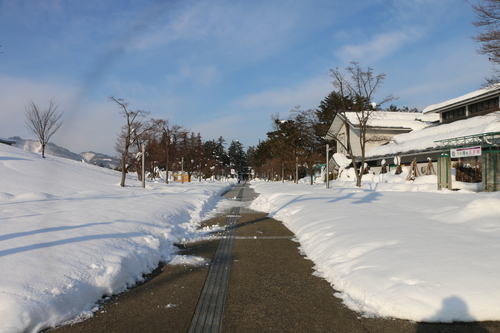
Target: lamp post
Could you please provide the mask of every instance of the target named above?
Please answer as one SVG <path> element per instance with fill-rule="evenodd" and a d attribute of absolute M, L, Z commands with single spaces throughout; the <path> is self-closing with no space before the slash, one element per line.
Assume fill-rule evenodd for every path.
<path fill-rule="evenodd" d="M 182 157 L 181 160 L 181 182 L 183 185 L 184 181 L 184 167 L 183 169 L 184 163 L 184 157 Z"/>
<path fill-rule="evenodd" d="M 191 176 L 189 178 L 189 182 L 193 181 L 192 180 L 191 178 L 194 170 L 194 161 L 195 160 L 191 159 L 191 164 L 189 169 L 191 170 Z"/>
<path fill-rule="evenodd" d="M 142 147 L 142 188 L 145 188 L 145 146 L 143 142 Z"/>
<path fill-rule="evenodd" d="M 329 186 L 329 145 L 327 142 L 326 147 L 326 168 L 325 173 L 326 187 L 328 190 Z"/>
<path fill-rule="evenodd" d="M 284 183 L 284 163 L 282 163 L 282 183 Z"/>
<path fill-rule="evenodd" d="M 296 156 L 296 172 L 295 179 L 295 183 L 298 184 L 298 156 Z"/>

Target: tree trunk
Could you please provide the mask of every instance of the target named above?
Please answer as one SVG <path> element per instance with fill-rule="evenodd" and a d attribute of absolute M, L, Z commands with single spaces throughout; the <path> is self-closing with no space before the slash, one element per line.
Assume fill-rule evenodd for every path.
<path fill-rule="evenodd" d="M 122 153 L 122 160 L 121 162 L 122 174 L 120 186 L 123 187 L 125 186 L 126 172 L 126 154 L 124 153 Z"/>

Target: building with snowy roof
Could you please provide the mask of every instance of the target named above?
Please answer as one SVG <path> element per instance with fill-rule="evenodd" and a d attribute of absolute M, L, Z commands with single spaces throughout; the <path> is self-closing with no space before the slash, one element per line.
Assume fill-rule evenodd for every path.
<path fill-rule="evenodd" d="M 456 176 L 454 180 L 470 182 L 486 182 L 493 184 L 482 188 L 488 190 L 500 190 L 500 110 L 499 106 L 500 86 L 496 85 L 479 90 L 441 103 L 428 106 L 423 110 L 423 115 L 439 115 L 439 125 L 429 126 L 393 137 L 390 143 L 367 149 L 366 158 L 373 171 L 377 172 L 383 161 L 397 161 L 401 164 L 408 165 L 415 159 L 422 171 L 430 159 L 436 165 L 440 156 L 448 155 L 453 169 L 449 171 Z"/>
<path fill-rule="evenodd" d="M 491 112 L 499 110 L 500 85 L 496 84 L 461 96 L 441 103 L 430 105 L 423 110 L 423 114 L 439 114 L 440 118 L 440 122 L 441 124 L 452 122 L 457 120 L 466 119 L 476 116 L 487 114 Z"/>
<path fill-rule="evenodd" d="M 371 149 L 391 142 L 393 137 L 399 135 L 422 129 L 433 124 L 436 124 L 439 120 L 439 116 L 435 114 L 429 114 L 402 112 L 374 111 L 369 117 L 367 125 L 366 134 L 367 141 L 366 146 L 366 151 Z M 336 140 L 341 140 L 346 147 L 347 145 L 347 138 L 350 138 L 350 145 L 355 156 L 361 155 L 360 139 L 360 121 L 358 112 L 347 112 L 343 113 L 338 113 L 331 125 L 325 138 L 330 139 L 339 138 Z M 341 145 L 337 145 L 337 153 L 345 153 Z"/>

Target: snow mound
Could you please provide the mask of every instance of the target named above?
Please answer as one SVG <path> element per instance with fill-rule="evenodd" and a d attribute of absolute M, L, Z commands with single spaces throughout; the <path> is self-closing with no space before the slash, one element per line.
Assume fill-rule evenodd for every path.
<path fill-rule="evenodd" d="M 181 184 L 169 184 L 148 182 L 145 190 L 134 176 L 128 176 L 126 188 L 119 187 L 121 174 L 115 171 L 67 159 L 49 156 L 43 159 L 37 154 L 14 147 L 0 144 L 0 209 L 2 213 L 0 227 L 0 267 L 3 275 L 0 281 L 0 333 L 35 332 L 78 318 L 85 318 L 92 315 L 97 303 L 103 296 L 121 292 L 141 281 L 144 275 L 156 268 L 161 261 L 169 262 L 177 250 L 174 243 L 196 235 L 196 230 L 205 215 L 214 209 L 221 198 L 218 194 L 223 192 L 231 183 L 198 182 Z M 198 258 L 186 258 L 186 263 L 195 264 Z"/>
<path fill-rule="evenodd" d="M 325 186 L 282 183 L 258 182 L 251 184 L 260 195 L 251 205 L 252 209 L 268 212 L 270 216 L 282 221 L 296 236 L 305 255 L 315 263 L 316 275 L 325 278 L 336 291 L 335 296 L 341 298 L 348 307 L 370 317 L 389 317 L 431 322 L 474 321 L 500 320 L 500 291 L 497 278 L 500 274 L 500 263 L 494 255 L 500 251 L 500 193 L 475 193 L 467 191 L 437 191 L 435 176 L 420 177 L 418 182 L 405 181 L 402 175 L 387 175 L 388 182 L 380 183 L 364 177 L 362 188 L 355 187 L 352 180 L 342 180 L 332 181 L 328 190 Z"/>

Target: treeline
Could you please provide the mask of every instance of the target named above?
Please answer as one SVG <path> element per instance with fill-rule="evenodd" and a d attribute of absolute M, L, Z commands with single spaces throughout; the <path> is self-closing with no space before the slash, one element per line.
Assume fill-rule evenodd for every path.
<path fill-rule="evenodd" d="M 255 172 L 257 177 L 269 180 L 294 180 L 313 175 L 321 165 L 326 163 L 326 143 L 330 144 L 330 150 L 334 151 L 337 144 L 336 140 L 326 140 L 325 137 L 336 115 L 351 112 L 374 109 L 371 103 L 371 99 L 359 94 L 343 94 L 338 90 L 334 90 L 320 102 L 317 109 L 302 110 L 299 106 L 290 110 L 287 116 L 281 118 L 279 114 L 272 116 L 272 130 L 267 133 L 267 138 L 259 142 L 256 147 L 249 147 L 248 154 L 248 159 Z M 404 106 L 400 108 L 392 104 L 384 111 L 401 112 L 418 112 L 418 110 Z M 354 68 L 366 76 L 372 72 L 370 68 L 364 72 L 358 67 Z M 314 181 L 311 176 L 310 182 Z"/>
<path fill-rule="evenodd" d="M 145 173 L 157 178 L 159 171 L 169 170 L 174 173 L 180 173 L 182 169 L 190 181 L 193 175 L 205 178 L 235 176 L 239 173 L 246 172 L 247 164 L 247 156 L 240 141 L 232 141 L 226 150 L 226 140 L 221 136 L 216 140 L 204 141 L 200 133 L 191 132 L 182 126 L 170 123 L 169 120 L 148 118 L 149 112 L 141 110 L 130 110 L 127 103 L 122 99 L 111 96 L 107 99 L 114 102 L 120 107 L 120 112 L 126 120 L 118 137 L 115 148 L 121 155 L 122 186 L 125 186 L 125 173 L 130 172 L 137 172 L 140 181 L 142 178 L 142 152 L 144 146 L 145 160 Z M 231 175 L 231 170 L 235 170 L 235 175 Z M 166 180 L 168 184 L 168 176 Z"/>
<path fill-rule="evenodd" d="M 250 147 L 248 151 L 248 161 L 253 168 L 257 177 L 268 180 L 297 180 L 313 174 L 318 165 L 325 163 L 326 155 L 326 142 L 324 138 L 334 118 L 336 104 L 331 102 L 335 97 L 334 92 L 322 101 L 318 109 L 303 110 L 299 107 L 292 109 L 287 116 L 282 117 L 278 114 L 272 116 L 272 130 L 266 134 L 267 138 L 259 142 L 256 147 Z"/>
<path fill-rule="evenodd" d="M 336 115 L 351 112 L 357 113 L 361 131 L 365 130 L 372 112 L 380 110 L 380 105 L 395 99 L 392 95 L 386 96 L 379 104 L 372 102 L 372 95 L 383 81 L 385 74 L 374 75 L 372 69 L 363 70 L 356 62 L 353 66 L 345 68 L 350 75 L 346 76 L 337 69 L 331 70 L 335 89 L 320 102 L 318 108 L 305 110 L 295 106 L 284 118 L 277 114 L 272 116 L 271 129 L 265 140 L 260 140 L 257 146 L 252 146 L 245 152 L 240 141 L 232 141 L 227 150 L 224 138 L 204 141 L 200 133 L 191 132 L 179 125 L 170 124 L 168 120 L 148 119 L 149 112 L 141 110 L 131 111 L 124 100 L 111 96 L 107 98 L 118 105 L 126 121 L 118 138 L 115 148 L 122 155 L 122 187 L 125 183 L 125 174 L 130 171 L 137 171 L 140 180 L 142 174 L 141 157 L 143 146 L 146 158 L 145 171 L 154 177 L 159 170 L 168 170 L 175 173 L 181 170 L 187 174 L 189 180 L 194 173 L 199 177 L 208 178 L 240 175 L 244 177 L 251 173 L 256 177 L 269 180 L 296 180 L 309 176 L 312 184 L 313 176 L 320 166 L 326 162 L 326 135 Z M 386 111 L 403 112 L 415 112 L 418 110 L 405 107 L 399 108 L 391 104 Z M 343 142 L 329 139 L 330 150 L 335 150 L 335 145 Z M 349 147 L 344 147 L 349 158 L 356 160 Z M 360 135 L 360 140 L 364 140 L 365 135 Z M 365 142 L 360 143 L 363 148 Z"/>

